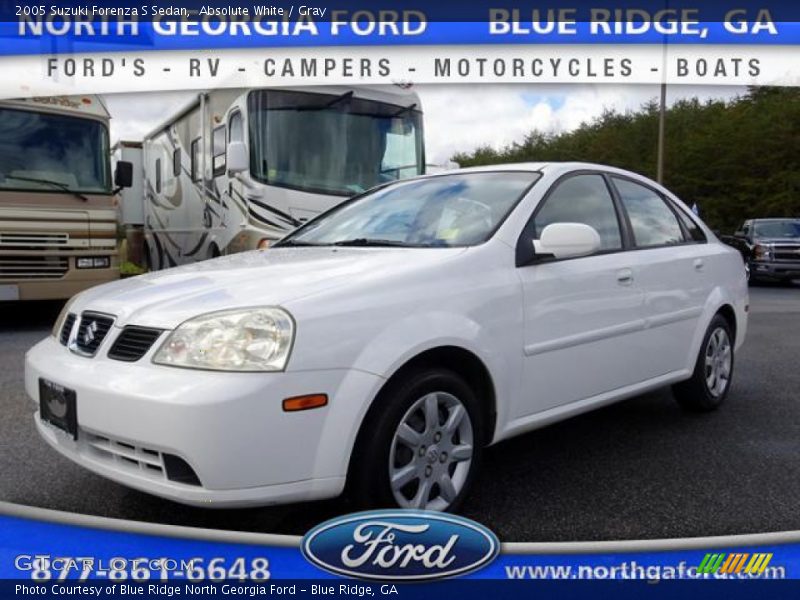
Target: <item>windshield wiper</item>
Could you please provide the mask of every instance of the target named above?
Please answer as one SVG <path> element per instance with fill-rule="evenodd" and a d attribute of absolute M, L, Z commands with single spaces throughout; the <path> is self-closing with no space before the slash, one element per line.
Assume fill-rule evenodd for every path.
<path fill-rule="evenodd" d="M 417 107 L 417 102 L 402 108 L 396 112 L 391 115 L 391 117 L 396 118 L 397 118 L 403 115 L 408 112 L 410 112 L 416 109 Z"/>
<path fill-rule="evenodd" d="M 11 175 L 2 175 L 7 179 L 12 179 L 17 180 L 51 185 L 59 188 L 88 203 L 89 198 L 76 190 L 72 190 L 68 185 L 57 181 L 45 179 Z"/>
<path fill-rule="evenodd" d="M 344 240 L 332 243 L 333 246 L 356 247 L 408 247 L 408 244 L 399 241 L 382 239 L 358 238 L 353 238 L 355 239 Z"/>
<path fill-rule="evenodd" d="M 291 108 L 299 112 L 324 110 L 333 108 L 342 103 L 349 102 L 354 95 L 354 91 L 349 91 L 333 98 L 331 101 L 324 102 L 320 105 L 312 105 L 296 107 Z M 283 110 L 281 109 L 273 109 L 276 110 Z"/>
<path fill-rule="evenodd" d="M 354 96 L 354 91 L 348 91 L 339 96 L 335 98 L 325 105 L 325 108 L 331 108 L 335 106 L 340 103 L 348 101 Z"/>
<path fill-rule="evenodd" d="M 279 242 L 272 247 L 304 247 L 319 246 L 319 244 L 291 239 Z"/>

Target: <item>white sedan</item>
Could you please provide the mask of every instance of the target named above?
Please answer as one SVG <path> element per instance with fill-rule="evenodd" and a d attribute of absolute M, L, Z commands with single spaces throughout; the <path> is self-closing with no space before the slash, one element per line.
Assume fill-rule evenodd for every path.
<path fill-rule="evenodd" d="M 334 497 L 346 491 L 361 505 L 455 510 L 468 492 L 485 446 L 571 416 L 669 384 L 684 408 L 700 412 L 717 408 L 729 393 L 736 351 L 745 337 L 749 296 L 742 261 L 669 191 L 642 176 L 602 165 L 550 163 L 468 169 L 388 184 L 348 201 L 296 230 L 270 249 L 238 254 L 105 285 L 81 293 L 67 304 L 50 337 L 29 350 L 26 361 L 26 388 L 38 408 L 34 420 L 42 437 L 60 453 L 92 471 L 133 488 L 192 505 L 223 507 L 272 504 Z"/>

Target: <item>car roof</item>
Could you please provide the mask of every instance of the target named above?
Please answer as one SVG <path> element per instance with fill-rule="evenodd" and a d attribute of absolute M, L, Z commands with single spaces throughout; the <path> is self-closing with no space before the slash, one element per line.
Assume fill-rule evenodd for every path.
<path fill-rule="evenodd" d="M 585 162 L 568 161 L 564 162 L 539 162 L 509 163 L 470 167 L 459 169 L 461 173 L 492 171 L 519 171 L 542 172 L 566 172 L 580 170 L 599 170 L 637 176 L 644 178 L 644 177 L 633 172 L 607 165 Z"/>

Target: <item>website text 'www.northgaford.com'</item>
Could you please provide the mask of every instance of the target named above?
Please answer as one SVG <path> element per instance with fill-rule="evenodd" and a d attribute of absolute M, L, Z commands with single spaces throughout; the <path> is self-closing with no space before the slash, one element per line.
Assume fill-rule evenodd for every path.
<path fill-rule="evenodd" d="M 602 565 L 576 564 L 572 565 L 542 564 L 528 564 L 508 565 L 504 567 L 506 579 L 544 579 L 561 580 L 565 579 L 628 580 L 647 580 L 651 581 L 675 579 L 786 579 L 786 569 L 780 565 L 769 566 L 760 573 L 730 572 L 703 572 L 695 565 L 682 561 L 674 565 L 639 563 L 635 561 L 625 561 L 616 564 Z"/>

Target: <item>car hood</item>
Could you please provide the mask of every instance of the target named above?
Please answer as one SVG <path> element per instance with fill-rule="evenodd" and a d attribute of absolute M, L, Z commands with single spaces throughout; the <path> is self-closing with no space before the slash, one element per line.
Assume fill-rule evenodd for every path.
<path fill-rule="evenodd" d="M 760 237 L 755 238 L 755 243 L 766 244 L 789 245 L 796 245 L 800 246 L 800 238 L 795 237 L 791 238 Z"/>
<path fill-rule="evenodd" d="M 144 275 L 96 287 L 81 294 L 73 308 L 76 312 L 90 310 L 114 315 L 118 326 L 129 324 L 171 329 L 187 319 L 200 314 L 238 307 L 287 305 L 293 300 L 317 294 L 346 284 L 356 288 L 363 282 L 391 278 L 447 261 L 462 253 L 465 249 L 381 248 L 280 248 L 242 253 Z"/>

